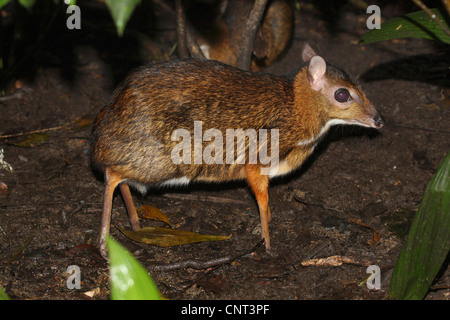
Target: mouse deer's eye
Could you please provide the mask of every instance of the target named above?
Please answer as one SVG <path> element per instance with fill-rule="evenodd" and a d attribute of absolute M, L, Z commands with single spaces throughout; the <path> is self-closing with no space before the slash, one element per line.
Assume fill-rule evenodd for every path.
<path fill-rule="evenodd" d="M 343 103 L 352 100 L 351 96 L 348 90 L 344 88 L 339 88 L 339 89 L 335 91 L 334 96 L 337 101 L 341 103 Z"/>

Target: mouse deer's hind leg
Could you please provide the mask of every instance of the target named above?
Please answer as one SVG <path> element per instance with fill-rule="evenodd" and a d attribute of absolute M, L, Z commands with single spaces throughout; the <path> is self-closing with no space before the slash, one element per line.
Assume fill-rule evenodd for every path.
<path fill-rule="evenodd" d="M 119 185 L 122 195 L 128 214 L 131 226 L 134 231 L 139 230 L 140 228 L 138 215 L 132 198 L 129 186 L 126 182 L 124 182 Z"/>
<path fill-rule="evenodd" d="M 245 168 L 247 179 L 247 181 L 253 192 L 257 201 L 259 209 L 261 225 L 261 234 L 265 241 L 266 250 L 270 250 L 270 240 L 269 233 L 268 224 L 271 219 L 271 215 L 269 207 L 269 198 L 268 191 L 269 181 L 267 175 L 261 175 L 260 171 L 261 167 L 257 165 L 253 165 L 247 164 Z"/>
<path fill-rule="evenodd" d="M 106 238 L 109 234 L 110 230 L 111 215 L 112 207 L 112 203 L 114 191 L 117 186 L 123 179 L 118 175 L 112 172 L 109 168 L 105 168 L 105 185 L 103 205 L 102 217 L 100 237 L 100 252 L 103 257 L 107 260 Z"/>

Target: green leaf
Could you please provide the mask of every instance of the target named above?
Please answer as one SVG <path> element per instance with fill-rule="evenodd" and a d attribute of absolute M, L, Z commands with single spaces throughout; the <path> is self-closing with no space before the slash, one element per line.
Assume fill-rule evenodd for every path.
<path fill-rule="evenodd" d="M 374 29 L 368 32 L 360 39 L 360 43 L 365 44 L 381 41 L 400 38 L 422 38 L 441 41 L 450 45 L 450 38 L 440 26 L 433 20 L 430 17 L 425 11 L 418 11 L 403 16 L 394 18 L 381 24 L 381 29 Z M 441 13 L 436 9 L 432 9 L 432 11 L 443 24 L 450 28 L 447 22 L 443 17 Z"/>
<path fill-rule="evenodd" d="M 16 142 L 10 143 L 15 146 L 27 148 L 40 146 L 42 144 L 49 141 L 50 139 L 50 134 L 49 132 L 45 132 L 43 133 L 38 133 L 30 134 L 24 137 L 23 140 Z"/>
<path fill-rule="evenodd" d="M 126 236 L 135 241 L 148 244 L 164 247 L 207 241 L 218 241 L 228 239 L 230 238 L 230 236 L 226 236 L 204 235 L 188 231 L 173 229 L 166 228 L 148 227 L 144 227 L 139 230 L 135 231 L 124 229 L 119 228 L 120 231 Z"/>
<path fill-rule="evenodd" d="M 107 242 L 110 268 L 111 290 L 111 300 L 158 300 L 162 299 L 160 292 L 143 266 L 126 249 L 113 239 L 108 237 Z"/>
<path fill-rule="evenodd" d="M 9 3 L 10 0 L 0 0 L 0 9 L 8 3 Z"/>
<path fill-rule="evenodd" d="M 9 299 L 8 295 L 4 292 L 3 288 L 0 285 L 0 300 L 9 300 Z"/>
<path fill-rule="evenodd" d="M 35 0 L 19 0 L 19 3 L 24 7 L 27 9 L 31 9 L 35 3 L 37 1 Z"/>
<path fill-rule="evenodd" d="M 106 3 L 109 9 L 116 27 L 119 36 L 122 36 L 126 25 L 134 10 L 137 4 L 140 4 L 141 0 L 105 0 Z"/>
<path fill-rule="evenodd" d="M 389 295 L 391 299 L 412 300 L 423 299 L 450 250 L 450 152 L 449 152 L 435 175 L 426 190 L 421 204 L 412 224 L 411 228 L 394 269 L 389 288 Z"/>

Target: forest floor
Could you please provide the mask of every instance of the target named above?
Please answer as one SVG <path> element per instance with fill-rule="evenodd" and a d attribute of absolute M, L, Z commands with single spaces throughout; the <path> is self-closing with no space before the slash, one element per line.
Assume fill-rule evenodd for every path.
<path fill-rule="evenodd" d="M 270 183 L 270 205 L 273 219 L 270 224 L 272 251 L 267 254 L 260 238 L 258 210 L 254 198 L 245 183 L 194 186 L 181 189 L 151 191 L 145 196 L 133 193 L 136 206 L 150 204 L 162 210 L 176 228 L 207 234 L 232 235 L 229 240 L 193 244 L 164 248 L 137 243 L 124 236 L 115 226 L 128 227 L 128 220 L 121 196 L 114 198 L 111 235 L 129 249 L 148 270 L 164 297 L 175 299 L 386 299 L 389 280 L 403 244 L 408 227 L 418 208 L 426 188 L 450 148 L 450 131 L 449 54 L 430 40 L 406 39 L 362 46 L 357 41 L 367 30 L 365 13 L 344 9 L 333 27 L 314 8 L 296 12 L 294 41 L 284 57 L 264 71 L 282 75 L 301 64 L 301 48 L 307 39 L 317 43 L 324 58 L 357 78 L 371 101 L 385 117 L 386 125 L 381 131 L 341 126 L 332 129 L 300 171 Z M 92 172 L 89 162 L 89 142 L 90 124 L 123 76 L 136 66 L 146 62 L 139 58 L 144 54 L 126 45 L 131 38 L 117 40 L 114 35 L 95 35 L 89 32 L 70 44 L 70 53 L 64 53 L 70 40 L 61 37 L 50 53 L 70 59 L 45 65 L 31 76 L 20 79 L 25 86 L 11 96 L 0 98 L 0 135 L 11 134 L 61 126 L 82 116 L 84 120 L 63 129 L 49 131 L 35 141 L 26 136 L 0 140 L 6 161 L 13 167 L 14 172 L 0 171 L 0 180 L 6 187 L 0 195 L 0 284 L 12 299 L 110 299 L 109 266 L 98 253 L 98 245 L 104 181 Z M 169 51 L 175 40 L 174 22 L 169 20 L 152 42 L 156 48 L 142 47 L 145 55 Z M 450 271 L 446 263 L 425 299 L 450 299 Z M 210 261 L 233 256 L 232 262 L 201 269 L 183 268 L 169 271 L 156 269 L 155 265 L 175 264 L 181 261 Z M 369 265 L 378 265 L 381 271 L 381 290 L 369 290 L 364 283 Z M 350 259 L 338 266 L 304 266 L 301 262 L 333 256 Z M 81 290 L 67 288 L 67 267 L 78 265 L 81 271 Z M 165 226 L 162 222 L 141 220 L 143 226 Z M 381 238 L 373 242 L 374 230 Z"/>

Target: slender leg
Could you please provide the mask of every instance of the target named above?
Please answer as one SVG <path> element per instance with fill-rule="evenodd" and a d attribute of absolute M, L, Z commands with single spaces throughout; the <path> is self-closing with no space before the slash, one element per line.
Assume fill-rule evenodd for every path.
<path fill-rule="evenodd" d="M 112 205 L 113 195 L 115 189 L 122 179 L 122 178 L 107 168 L 105 171 L 105 186 L 103 207 L 101 228 L 100 239 L 100 252 L 102 256 L 106 259 L 108 259 L 106 245 L 106 238 L 110 231 L 110 226 Z"/>
<path fill-rule="evenodd" d="M 268 188 L 269 183 L 267 175 L 261 175 L 260 170 L 260 166 L 247 164 L 245 167 L 248 182 L 256 198 L 258 204 L 260 216 L 261 224 L 261 234 L 265 242 L 266 250 L 269 251 L 270 249 L 270 240 L 268 227 L 268 223 L 271 217 L 269 208 L 268 203 L 269 203 Z"/>
<path fill-rule="evenodd" d="M 119 185 L 122 195 L 128 214 L 132 228 L 135 231 L 140 229 L 139 220 L 137 212 L 132 198 L 129 186 L 127 183 L 124 182 Z"/>

